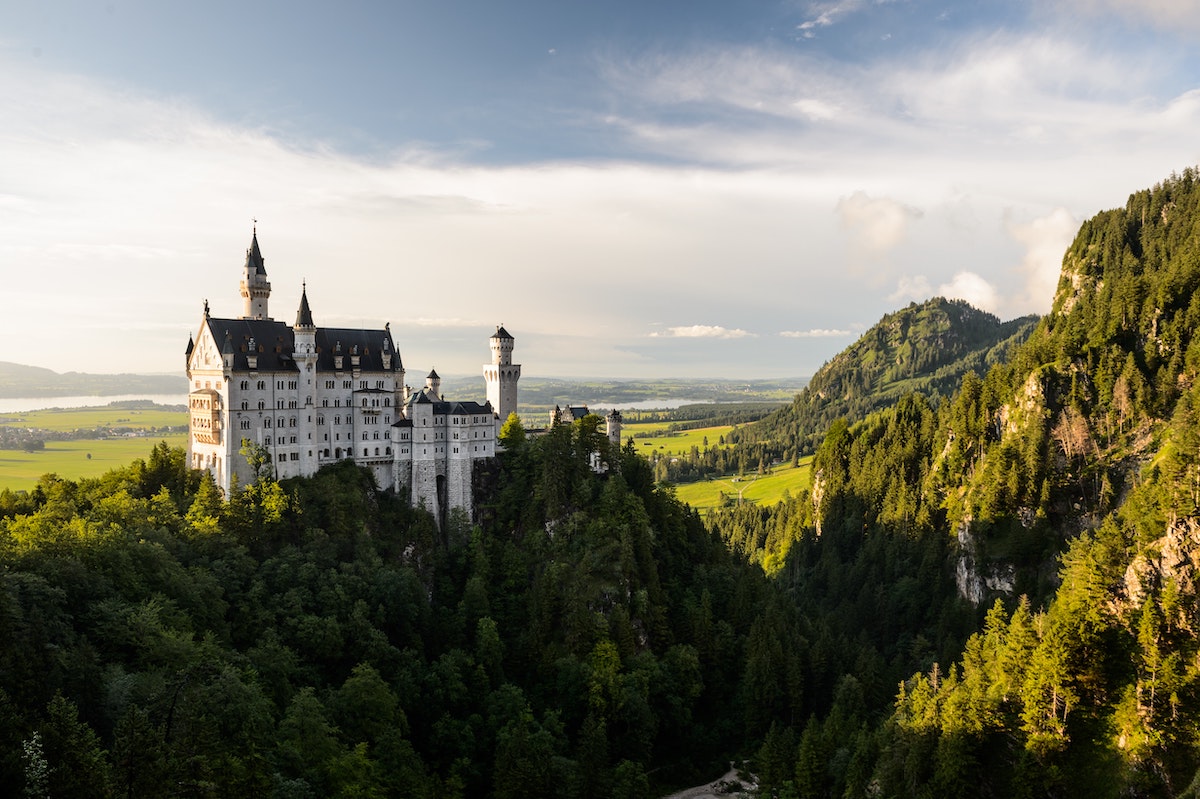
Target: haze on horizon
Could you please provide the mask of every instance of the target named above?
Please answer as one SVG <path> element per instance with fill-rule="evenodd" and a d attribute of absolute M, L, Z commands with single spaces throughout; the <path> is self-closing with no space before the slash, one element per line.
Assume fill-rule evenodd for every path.
<path fill-rule="evenodd" d="M 388 321 L 409 371 L 472 375 L 488 358 L 486 338 L 500 322 L 517 338 L 517 358 L 530 376 L 769 377 L 809 375 L 888 311 L 938 294 L 962 298 L 1003 318 L 1048 311 L 1063 251 L 1083 220 L 1200 159 L 1200 6 L 1175 0 L 1055 0 L 759 2 L 351 4 L 288 3 L 179 5 L 114 0 L 108 3 L 8 4 L 0 9 L 0 263 L 4 280 L 0 360 L 84 372 L 182 372 L 184 349 L 208 299 L 215 316 L 240 314 L 237 284 L 254 217 L 272 288 L 271 315 L 292 322 L 304 281 L 318 325 L 377 327 Z"/>

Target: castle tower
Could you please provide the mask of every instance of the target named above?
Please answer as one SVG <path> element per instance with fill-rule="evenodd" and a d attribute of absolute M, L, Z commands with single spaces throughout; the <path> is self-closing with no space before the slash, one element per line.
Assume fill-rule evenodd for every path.
<path fill-rule="evenodd" d="M 615 408 L 610 410 L 606 417 L 606 430 L 607 436 L 610 442 L 614 447 L 619 448 L 621 444 L 622 420 L 622 414 Z"/>
<path fill-rule="evenodd" d="M 255 225 L 251 246 L 247 251 L 243 275 L 239 288 L 244 302 L 242 319 L 260 319 L 269 320 L 268 303 L 271 287 L 268 281 L 263 258 L 257 241 Z"/>
<path fill-rule="evenodd" d="M 432 399 L 436 401 L 441 399 L 441 379 L 435 370 L 431 370 L 426 379 L 426 390 L 432 395 Z"/>
<path fill-rule="evenodd" d="M 500 325 L 489 341 L 493 361 L 482 368 L 487 388 L 487 398 L 501 425 L 506 421 L 509 414 L 517 411 L 518 403 L 518 382 L 521 371 L 521 365 L 512 363 L 514 338 Z"/>
<path fill-rule="evenodd" d="M 316 330 L 306 292 L 306 284 L 302 283 L 302 293 L 294 328 L 294 346 L 293 357 L 298 370 L 297 392 L 297 403 L 302 411 L 298 416 L 299 428 L 298 432 L 300 447 L 298 453 L 301 474 L 311 474 L 319 468 L 317 428 L 313 423 L 317 392 L 316 371 L 318 356 L 316 342 Z"/>

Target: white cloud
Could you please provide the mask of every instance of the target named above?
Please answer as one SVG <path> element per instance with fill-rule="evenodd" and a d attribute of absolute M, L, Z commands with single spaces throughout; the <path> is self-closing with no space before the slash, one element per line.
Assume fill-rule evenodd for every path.
<path fill-rule="evenodd" d="M 669 326 L 665 332 L 651 332 L 650 337 L 701 338 L 736 339 L 750 337 L 754 337 L 754 334 L 742 329 L 735 328 L 731 329 L 716 325 Z"/>
<path fill-rule="evenodd" d="M 1024 279 L 1023 291 L 1008 304 L 1014 316 L 1032 312 L 1045 313 L 1049 310 L 1061 270 L 1063 255 L 1079 228 L 1080 222 L 1064 208 L 1058 208 L 1049 214 L 1027 223 L 1022 223 L 1006 218 L 1005 223 L 1006 232 L 1026 250 L 1017 271 Z"/>
<path fill-rule="evenodd" d="M 872 255 L 881 255 L 895 248 L 904 240 L 909 223 L 921 217 L 922 211 L 887 197 L 872 197 L 862 191 L 857 191 L 848 197 L 844 197 L 838 201 L 836 209 L 843 226 L 851 232 L 856 247 Z"/>
<path fill-rule="evenodd" d="M 896 290 L 887 297 L 890 302 L 897 303 L 902 303 L 914 301 L 921 302 L 934 296 L 928 278 L 922 275 L 902 276 L 898 281 Z"/>
<path fill-rule="evenodd" d="M 816 29 L 834 25 L 843 17 L 858 11 L 865 5 L 864 0 L 834 0 L 834 2 L 820 2 L 811 4 L 810 13 L 814 15 L 797 26 L 797 28 L 805 38 L 812 38 L 815 34 Z"/>
<path fill-rule="evenodd" d="M 850 330 L 828 329 L 815 328 L 810 330 L 800 331 L 781 331 L 779 335 L 788 338 L 830 338 L 845 337 L 852 334 Z"/>
<path fill-rule="evenodd" d="M 939 286 L 936 294 L 951 299 L 959 299 L 964 300 L 976 308 L 994 313 L 999 310 L 1000 300 L 995 287 L 979 275 L 968 271 L 963 271 L 955 274 L 950 281 Z"/>

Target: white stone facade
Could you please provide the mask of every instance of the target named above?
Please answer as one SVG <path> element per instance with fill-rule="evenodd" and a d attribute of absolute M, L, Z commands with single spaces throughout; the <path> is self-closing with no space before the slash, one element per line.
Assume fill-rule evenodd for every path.
<path fill-rule="evenodd" d="M 193 468 L 209 470 L 227 496 L 236 484 L 246 484 L 253 476 L 242 449 L 244 439 L 258 446 L 268 456 L 277 478 L 312 475 L 323 465 L 349 459 L 371 471 L 380 487 L 409 492 L 414 505 L 424 505 L 441 521 L 453 507 L 472 512 L 472 471 L 475 462 L 495 456 L 497 430 L 502 420 L 488 403 L 445 401 L 434 372 L 424 389 L 414 393 L 405 386 L 405 370 L 388 326 L 375 330 L 319 328 L 314 325 L 305 287 L 294 327 L 269 317 L 269 285 L 255 233 L 247 257 L 241 284 L 244 316 L 234 319 L 212 317 L 206 301 L 199 332 L 188 344 L 189 424 L 188 462 Z M 506 401 L 516 408 L 516 377 L 497 380 Z M 505 333 L 507 351 L 511 367 L 512 338 Z"/>

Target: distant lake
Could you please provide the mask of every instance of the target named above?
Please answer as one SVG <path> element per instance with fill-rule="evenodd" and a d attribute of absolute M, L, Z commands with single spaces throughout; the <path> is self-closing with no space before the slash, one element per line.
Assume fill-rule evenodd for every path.
<path fill-rule="evenodd" d="M 599 400 L 588 402 L 589 406 L 608 409 L 627 410 L 647 410 L 676 409 L 685 405 L 704 404 L 715 404 L 712 400 L 700 399 L 671 399 L 662 398 L 633 402 L 618 401 L 614 402 Z"/>
<path fill-rule="evenodd" d="M 187 405 L 187 394 L 167 394 L 161 395 L 131 394 L 127 395 L 42 397 L 34 398 L 0 398 L 0 413 L 15 413 L 52 408 L 102 407 L 114 402 L 145 400 L 164 405 Z"/>

